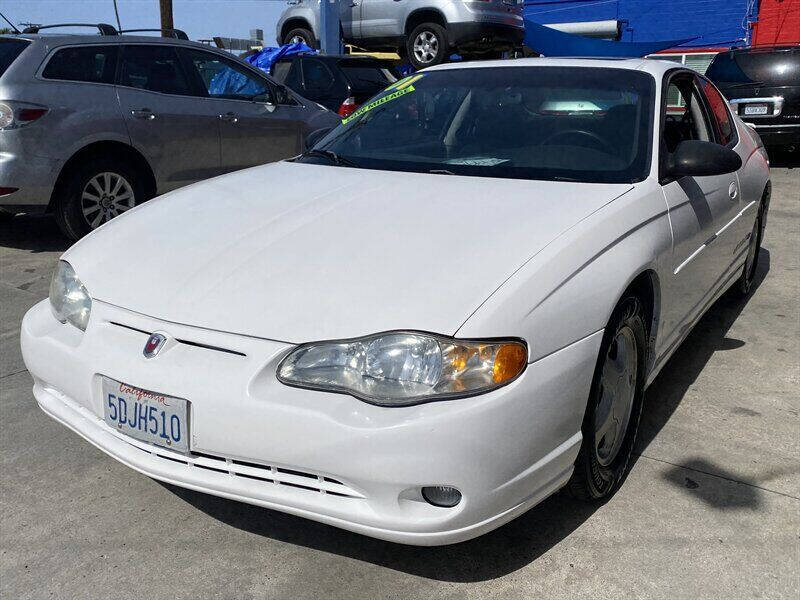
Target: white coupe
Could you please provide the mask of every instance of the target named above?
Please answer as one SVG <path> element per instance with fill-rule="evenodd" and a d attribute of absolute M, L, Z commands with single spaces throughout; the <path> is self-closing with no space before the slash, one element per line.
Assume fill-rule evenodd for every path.
<path fill-rule="evenodd" d="M 758 138 L 704 76 L 674 63 L 648 60 L 528 59 L 437 66 L 395 83 L 362 107 L 301 157 L 208 180 L 149 201 L 100 228 L 64 253 L 52 280 L 50 297 L 29 310 L 22 324 L 22 350 L 41 409 L 114 458 L 156 480 L 305 517 L 379 538 L 410 544 L 437 545 L 466 540 L 498 527 L 562 488 L 582 500 L 602 501 L 618 489 L 630 461 L 646 389 L 704 311 L 728 288 L 747 294 L 754 276 L 770 195 L 768 158 Z"/>

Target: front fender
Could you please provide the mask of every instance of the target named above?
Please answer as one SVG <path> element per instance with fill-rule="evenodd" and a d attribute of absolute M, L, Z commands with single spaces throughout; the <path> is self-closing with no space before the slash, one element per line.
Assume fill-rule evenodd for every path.
<path fill-rule="evenodd" d="M 624 291 L 637 276 L 646 271 L 653 271 L 661 281 L 668 270 L 672 243 L 671 232 L 665 203 L 657 182 L 649 180 L 636 185 L 633 189 L 597 210 L 554 240 L 513 275 L 480 306 L 457 332 L 458 337 L 516 336 L 524 338 L 529 343 L 529 362 L 534 362 L 604 328 Z"/>

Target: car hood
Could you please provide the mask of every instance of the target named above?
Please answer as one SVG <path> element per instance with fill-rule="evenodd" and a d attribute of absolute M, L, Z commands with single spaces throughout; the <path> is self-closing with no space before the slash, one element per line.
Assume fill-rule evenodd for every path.
<path fill-rule="evenodd" d="M 110 222 L 74 246 L 62 257 L 71 263 L 93 298 L 166 321 L 289 342 L 342 338 L 406 327 L 451 335 L 522 264 L 565 230 L 633 187 L 629 184 L 580 184 L 391 172 L 283 162 L 249 169 L 192 185 L 151 201 Z"/>

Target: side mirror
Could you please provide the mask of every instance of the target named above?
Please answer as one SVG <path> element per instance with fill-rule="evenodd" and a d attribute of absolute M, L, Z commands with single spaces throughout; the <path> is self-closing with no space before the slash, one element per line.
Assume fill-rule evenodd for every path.
<path fill-rule="evenodd" d="M 733 172 L 742 167 L 742 159 L 735 151 L 711 142 L 695 140 L 687 140 L 679 143 L 675 152 L 669 157 L 668 175 L 677 178 L 685 176 L 707 176 L 720 175 Z"/>

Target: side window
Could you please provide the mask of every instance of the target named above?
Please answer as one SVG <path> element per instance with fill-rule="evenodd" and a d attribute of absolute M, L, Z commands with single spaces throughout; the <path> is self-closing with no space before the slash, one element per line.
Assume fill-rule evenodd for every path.
<path fill-rule="evenodd" d="M 273 77 L 280 83 L 299 92 L 300 88 L 300 63 L 299 59 L 294 61 L 280 61 L 275 64 L 273 68 Z"/>
<path fill-rule="evenodd" d="M 64 48 L 56 51 L 50 59 L 42 73 L 42 77 L 49 79 L 114 84 L 119 46 L 83 46 Z"/>
<path fill-rule="evenodd" d="M 174 48 L 169 46 L 153 45 L 126 45 L 123 50 L 120 77 L 120 85 L 168 94 L 181 95 L 190 95 L 190 89 Z"/>
<path fill-rule="evenodd" d="M 675 77 L 669 82 L 667 92 L 667 102 L 663 109 L 663 116 L 664 124 L 662 141 L 668 153 L 673 153 L 681 141 L 692 140 L 711 141 L 712 133 L 704 109 L 704 104 L 697 88 L 694 84 L 692 77 Z M 675 98 L 680 102 L 675 104 Z"/>
<path fill-rule="evenodd" d="M 272 101 L 272 95 L 270 87 L 266 80 L 257 76 L 234 62 L 212 53 L 194 50 L 182 50 L 187 60 L 188 67 L 199 80 L 203 90 L 209 97 L 239 100 L 253 100 L 260 97 L 266 100 Z"/>
<path fill-rule="evenodd" d="M 302 61 L 303 67 L 304 88 L 310 92 L 322 92 L 331 88 L 334 84 L 335 80 L 333 75 L 327 66 L 322 61 L 315 59 L 307 59 Z"/>
<path fill-rule="evenodd" d="M 735 128 L 728 110 L 726 101 L 717 89 L 705 78 L 700 78 L 700 86 L 706 96 L 712 115 L 712 122 L 715 132 L 717 141 L 720 145 L 726 146 L 736 139 Z"/>

